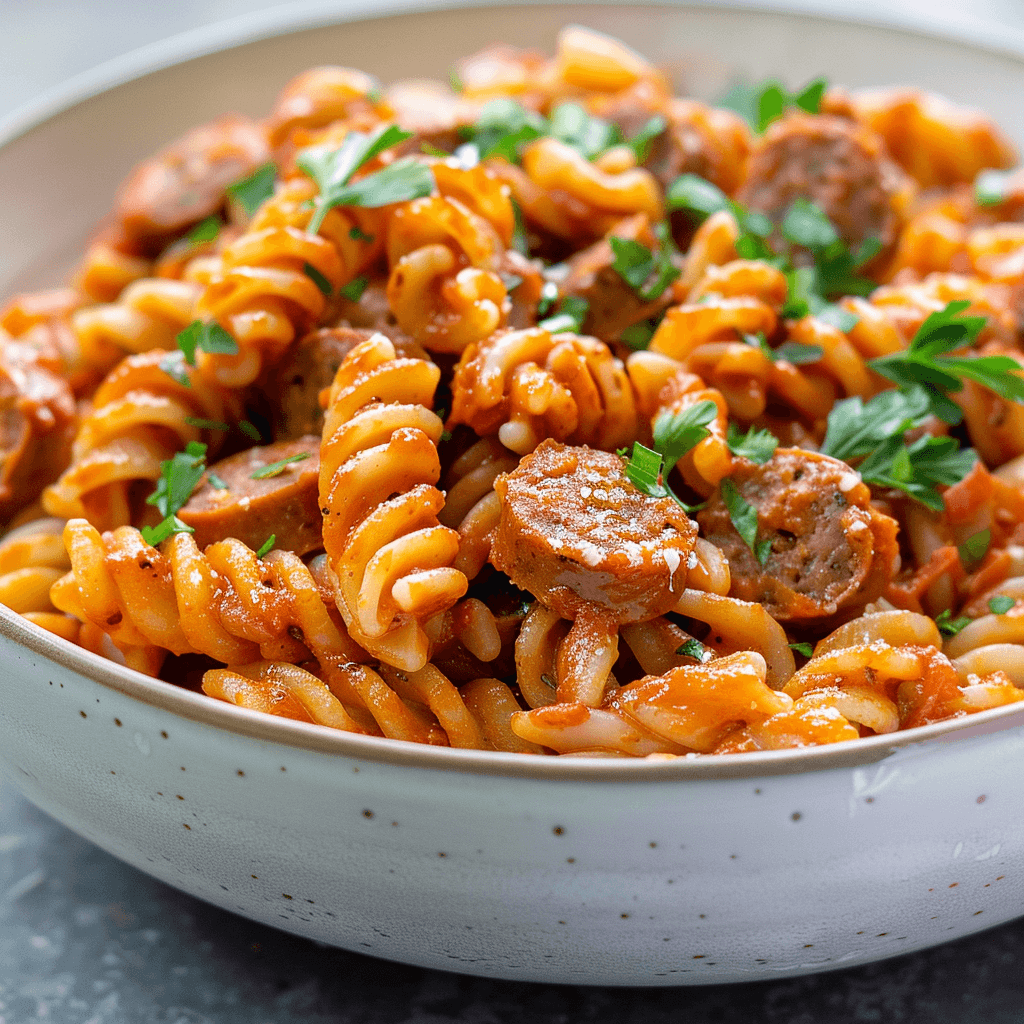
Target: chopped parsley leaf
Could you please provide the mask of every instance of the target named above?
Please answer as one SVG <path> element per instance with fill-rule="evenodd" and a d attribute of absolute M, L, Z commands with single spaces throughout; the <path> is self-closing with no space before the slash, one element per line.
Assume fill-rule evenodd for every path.
<path fill-rule="evenodd" d="M 797 107 L 811 114 L 819 114 L 821 100 L 828 83 L 825 78 L 816 78 L 794 94 L 790 92 L 777 80 L 770 79 L 755 85 L 744 83 L 737 83 L 717 102 L 718 106 L 733 110 L 746 120 L 756 132 L 763 133 L 771 123 L 781 117 L 788 108 Z"/>
<path fill-rule="evenodd" d="M 625 466 L 626 476 L 639 490 L 653 497 L 667 497 L 668 492 L 661 481 L 662 458 L 659 453 L 648 448 L 639 442 L 635 442 L 630 456 Z"/>
<path fill-rule="evenodd" d="M 364 241 L 368 243 L 373 243 L 375 239 L 374 235 L 368 234 L 361 229 L 358 225 L 349 228 L 348 237 L 353 240 L 360 241 Z"/>
<path fill-rule="evenodd" d="M 538 325 L 553 334 L 567 331 L 575 333 L 580 333 L 589 311 L 589 305 L 588 301 L 579 296 L 567 295 L 560 302 L 554 315 L 540 321 Z"/>
<path fill-rule="evenodd" d="M 156 483 L 155 491 L 146 498 L 146 503 L 156 507 L 165 519 L 155 527 L 144 526 L 141 531 L 145 543 L 155 546 L 175 532 L 195 532 L 192 528 L 177 518 L 177 512 L 186 504 L 205 471 L 206 445 L 198 442 L 190 442 L 184 451 L 175 453 L 172 458 L 161 463 L 161 474 Z"/>
<path fill-rule="evenodd" d="M 215 240 L 219 234 L 222 224 L 220 217 L 214 214 L 207 217 L 200 221 L 184 237 L 189 244 L 198 245 Z"/>
<path fill-rule="evenodd" d="M 303 267 L 304 273 L 311 278 L 321 292 L 326 297 L 330 297 L 333 290 L 329 281 L 318 269 L 308 262 L 304 262 Z"/>
<path fill-rule="evenodd" d="M 988 605 L 990 612 L 996 615 L 1003 615 L 1013 608 L 1016 602 L 1013 598 L 1005 595 L 997 595 L 989 600 Z"/>
<path fill-rule="evenodd" d="M 230 429 L 230 424 L 223 422 L 200 418 L 198 417 L 189 416 L 185 418 L 185 424 L 203 429 L 222 431 L 226 431 Z"/>
<path fill-rule="evenodd" d="M 218 475 L 214 471 L 209 471 L 207 475 L 207 480 L 213 488 L 220 490 L 229 490 L 228 484 Z"/>
<path fill-rule="evenodd" d="M 369 283 L 369 278 L 366 276 L 358 276 L 345 285 L 339 288 L 339 294 L 350 301 L 355 302 L 359 302 Z"/>
<path fill-rule="evenodd" d="M 185 355 L 182 351 L 177 350 L 167 353 L 159 362 L 159 368 L 179 384 L 185 387 L 191 387 L 191 382 L 186 365 Z"/>
<path fill-rule="evenodd" d="M 176 343 L 189 366 L 195 366 L 195 354 L 197 349 L 209 354 L 217 354 L 236 355 L 239 350 L 236 340 L 218 323 L 195 320 L 176 335 Z"/>
<path fill-rule="evenodd" d="M 864 482 L 880 487 L 899 489 L 934 511 L 942 511 L 944 507 L 942 498 L 935 489 L 938 485 L 952 485 L 966 477 L 977 460 L 977 453 L 972 449 L 960 449 L 956 438 L 925 435 L 907 445 L 902 435 L 889 438 L 876 448 L 857 468 Z"/>
<path fill-rule="evenodd" d="M 621 144 L 622 138 L 621 132 L 616 125 L 589 114 L 585 108 L 575 102 L 563 102 L 552 110 L 547 134 L 576 149 L 589 159 L 593 159 L 611 146 Z"/>
<path fill-rule="evenodd" d="M 796 643 L 790 643 L 788 647 L 807 658 L 811 658 L 813 655 L 813 648 L 811 644 L 806 642 L 798 642 Z"/>
<path fill-rule="evenodd" d="M 281 474 L 287 465 L 303 461 L 311 457 L 309 452 L 300 452 L 293 455 L 271 463 L 255 471 L 251 474 L 250 478 L 254 480 L 260 480 L 274 477 Z"/>
<path fill-rule="evenodd" d="M 666 479 L 678 461 L 700 442 L 710 435 L 707 425 L 716 420 L 718 409 L 716 403 L 710 400 L 704 400 L 674 413 L 666 410 L 659 414 L 653 423 L 653 440 L 656 450 L 664 459 L 664 475 Z"/>
<path fill-rule="evenodd" d="M 982 560 L 988 552 L 991 540 L 991 530 L 986 528 L 967 538 L 957 549 L 962 563 L 966 566 L 974 565 Z"/>
<path fill-rule="evenodd" d="M 681 272 L 673 261 L 674 246 L 667 226 L 663 221 L 654 226 L 654 232 L 660 243 L 655 253 L 638 241 L 611 236 L 608 240 L 614 255 L 612 267 L 643 301 L 650 302 L 660 297 L 669 285 L 679 277 Z M 655 280 L 647 287 L 646 282 L 653 276 Z"/>
<path fill-rule="evenodd" d="M 702 663 L 705 659 L 707 651 L 704 645 L 694 638 L 689 638 L 680 645 L 676 650 L 675 654 L 690 657 Z"/>
<path fill-rule="evenodd" d="M 638 165 L 643 165 L 650 154 L 651 147 L 655 139 L 661 135 L 668 127 L 667 122 L 662 115 L 656 114 L 649 119 L 640 129 L 637 134 L 626 143 L 633 152 Z"/>
<path fill-rule="evenodd" d="M 258 441 L 263 440 L 259 431 L 249 420 L 242 420 L 238 425 L 241 432 L 251 439 Z"/>
<path fill-rule="evenodd" d="M 756 508 L 747 502 L 731 479 L 727 477 L 720 482 L 720 491 L 731 521 L 737 532 L 755 556 L 759 564 L 764 565 L 771 552 L 771 539 L 758 540 L 758 517 Z"/>
<path fill-rule="evenodd" d="M 273 195 L 277 169 L 273 162 L 267 162 L 247 177 L 228 186 L 226 190 L 229 196 L 240 204 L 248 216 L 252 217 L 264 202 Z"/>
<path fill-rule="evenodd" d="M 310 147 L 299 152 L 295 163 L 317 183 L 320 193 L 314 204 L 314 212 L 307 229 L 311 232 L 318 232 L 327 213 L 336 206 L 379 207 L 430 195 L 434 188 L 434 177 L 429 167 L 411 157 L 404 157 L 354 182 L 350 181 L 356 171 L 384 151 L 411 137 L 412 133 L 403 130 L 392 124 L 381 127 L 369 134 L 353 131 L 334 149 L 323 145 Z"/>
<path fill-rule="evenodd" d="M 1014 172 L 989 169 L 979 173 L 974 182 L 974 195 L 975 203 L 979 206 L 986 207 L 1000 204 L 1006 199 L 1008 192 L 1008 187 Z"/>
<path fill-rule="evenodd" d="M 942 636 L 949 637 L 955 636 L 966 626 L 972 621 L 969 617 L 963 616 L 953 619 L 949 609 L 944 609 L 934 620 Z"/>
<path fill-rule="evenodd" d="M 659 317 L 658 319 L 645 320 L 631 325 L 622 331 L 619 340 L 628 347 L 638 351 L 647 349 L 660 321 Z"/>
<path fill-rule="evenodd" d="M 733 455 L 744 458 L 758 465 L 763 465 L 772 457 L 779 443 L 778 439 L 767 429 L 758 429 L 752 426 L 745 434 L 741 434 L 734 424 L 730 423 L 728 429 L 727 444 Z"/>
<path fill-rule="evenodd" d="M 272 550 L 276 542 L 276 534 L 271 534 L 255 553 L 257 558 L 261 559 Z"/>

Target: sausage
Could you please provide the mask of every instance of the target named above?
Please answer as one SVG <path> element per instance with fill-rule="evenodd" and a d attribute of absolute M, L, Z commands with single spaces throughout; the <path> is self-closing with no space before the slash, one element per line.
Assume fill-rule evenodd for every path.
<path fill-rule="evenodd" d="M 308 435 L 297 439 L 249 449 L 222 460 L 210 467 L 207 475 L 178 514 L 179 519 L 195 529 L 194 540 L 201 547 L 232 536 L 257 551 L 271 535 L 275 535 L 275 547 L 293 551 L 300 556 L 322 547 L 322 518 L 318 500 L 320 436 Z M 307 455 L 305 459 L 284 465 L 278 474 L 261 479 L 253 479 L 253 473 L 279 461 L 297 455 Z M 221 478 L 228 488 L 218 490 L 209 480 L 211 474 Z"/>
<path fill-rule="evenodd" d="M 797 448 L 780 449 L 762 467 L 738 458 L 730 479 L 743 499 L 757 510 L 758 541 L 770 540 L 771 550 L 762 566 L 734 527 L 719 488 L 697 517 L 703 536 L 723 551 L 731 563 L 731 596 L 761 604 L 778 622 L 807 624 L 837 617 L 844 620 L 858 614 L 865 604 L 877 598 L 899 568 L 896 521 L 872 508 L 870 490 L 844 461 Z"/>
<path fill-rule="evenodd" d="M 574 620 L 581 611 L 596 605 L 616 623 L 645 621 L 670 610 L 683 590 L 697 534 L 696 526 L 672 499 L 651 497 L 638 490 L 626 477 L 623 459 L 613 453 L 582 447 L 569 447 L 548 439 L 523 459 L 513 472 L 498 477 L 494 486 L 502 507 L 489 560 L 494 566 L 560 616 Z"/>
<path fill-rule="evenodd" d="M 668 306 L 672 300 L 672 293 L 667 287 L 657 299 L 645 302 L 614 268 L 615 256 L 609 238 L 615 237 L 638 242 L 653 252 L 660 244 L 651 230 L 646 214 L 638 214 L 619 222 L 606 239 L 597 242 L 576 254 L 568 262 L 569 272 L 559 289 L 561 294 L 580 296 L 588 302 L 588 309 L 582 330 L 608 343 L 618 341 L 623 331 L 632 325 L 652 317 Z"/>
<path fill-rule="evenodd" d="M 778 224 L 799 196 L 810 200 L 824 211 L 848 247 L 855 249 L 869 238 L 878 238 L 885 252 L 894 245 L 913 194 L 913 185 L 904 172 L 890 159 L 880 138 L 871 130 L 841 117 L 792 114 L 772 124 L 751 154 L 746 178 L 737 195 L 738 202 L 766 214 Z"/>
<path fill-rule="evenodd" d="M 120 189 L 115 215 L 124 235 L 142 249 L 154 255 L 172 238 L 193 224 L 214 213 L 223 205 L 226 187 L 248 176 L 270 158 L 264 129 L 255 121 L 238 115 L 227 115 L 193 130 L 136 168 Z"/>
<path fill-rule="evenodd" d="M 5 520 L 35 499 L 46 485 L 53 482 L 68 465 L 77 422 L 76 403 L 69 383 L 55 367 L 48 367 L 32 345 L 3 337 L 0 346 L 0 518 Z"/>
<path fill-rule="evenodd" d="M 293 440 L 308 434 L 319 435 L 322 430 L 324 412 L 319 399 L 322 390 L 330 386 L 341 363 L 351 349 L 374 334 L 375 330 L 347 327 L 317 329 L 302 338 L 285 362 L 273 371 L 279 384 L 278 388 L 267 388 L 278 397 L 274 416 L 275 436 L 280 440 Z M 400 355 L 428 359 L 426 353 L 413 341 L 396 330 L 386 329 L 381 331 L 390 337 Z"/>

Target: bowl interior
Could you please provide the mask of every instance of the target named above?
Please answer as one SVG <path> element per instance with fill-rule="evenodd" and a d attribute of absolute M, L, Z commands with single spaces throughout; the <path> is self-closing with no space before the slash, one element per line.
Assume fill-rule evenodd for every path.
<path fill-rule="evenodd" d="M 735 80 L 778 76 L 793 87 L 824 73 L 833 82 L 856 88 L 907 83 L 989 111 L 1014 139 L 1024 144 L 1024 108 L 1016 98 L 1024 89 L 1024 57 L 976 44 L 891 27 L 842 21 L 819 15 L 703 5 L 534 4 L 494 7 L 468 6 L 331 23 L 339 9 L 317 8 L 274 36 L 253 38 L 269 28 L 238 23 L 231 29 L 202 30 L 117 63 L 68 87 L 65 94 L 49 101 L 50 115 L 34 124 L 24 114 L 11 119 L 0 143 L 0 192 L 18 199 L 5 205 L 0 240 L 0 294 L 61 283 L 81 252 L 85 239 L 109 210 L 116 187 L 132 165 L 189 128 L 228 111 L 265 115 L 281 87 L 295 74 L 317 64 L 353 65 L 373 73 L 385 82 L 407 77 L 443 77 L 456 59 L 497 40 L 551 51 L 558 29 L 575 21 L 619 37 L 668 70 L 680 91 L 711 99 Z M 181 714 L 296 745 L 385 757 L 395 756 L 396 745 L 248 713 L 142 677 L 74 648 L 0 608 L 0 632 L 101 682 Z M 785 752 L 724 758 L 717 767 L 702 765 L 699 772 L 797 771 L 818 765 L 874 761 L 897 747 L 932 736 L 1005 727 L 1022 719 L 1011 707 L 906 734 L 841 745 L 857 750 Z M 459 754 L 462 770 L 512 771 L 516 758 Z M 538 773 L 580 771 L 582 762 L 528 757 L 547 764 Z M 386 2 L 345 5 L 346 17 L 397 7 Z M 697 767 L 694 762 L 642 766 L 666 776 Z M 398 756 L 442 767 L 437 751 L 408 751 Z M 624 766 L 595 768 L 594 776 L 621 772 Z"/>

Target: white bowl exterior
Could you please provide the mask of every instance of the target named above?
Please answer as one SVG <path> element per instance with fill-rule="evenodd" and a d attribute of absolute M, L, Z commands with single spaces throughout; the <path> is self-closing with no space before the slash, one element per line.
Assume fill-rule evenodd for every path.
<path fill-rule="evenodd" d="M 326 942 L 411 963 L 495 977 L 602 984 L 701 984 L 775 977 L 867 962 L 991 926 L 1024 913 L 1024 799 L 1019 781 L 1024 725 L 998 724 L 991 731 L 910 745 L 875 763 L 763 777 L 605 780 L 544 778 L 439 770 L 312 750 L 223 730 L 121 692 L 3 637 L 0 643 L 5 670 L 0 759 L 30 799 L 81 834 L 152 875 L 231 910 Z M 0 243 L 0 292 L 60 280 L 129 165 L 184 129 L 231 108 L 261 114 L 289 75 L 317 62 L 352 63 L 388 78 L 438 72 L 456 57 L 497 38 L 550 47 L 556 29 L 567 20 L 582 21 L 622 37 L 659 62 L 674 58 L 697 93 L 713 93 L 735 73 L 781 73 L 791 84 L 806 81 L 828 64 L 834 79 L 853 86 L 909 81 L 988 108 L 1019 139 L 1024 139 L 1023 62 L 976 47 L 808 17 L 715 8 L 540 7 L 424 13 L 389 22 L 385 45 L 373 23 L 324 28 L 199 58 L 91 98 L 15 138 L 0 153 L 0 191 L 21 201 L 5 205 Z"/>
<path fill-rule="evenodd" d="M 1024 725 L 982 735 L 910 746 L 873 765 L 752 778 L 611 782 L 485 776 L 459 771 L 438 771 L 303 750 L 221 730 L 139 701 L 4 640 L 4 661 L 11 673 L 0 721 L 0 760 L 30 800 L 87 838 L 142 870 L 208 901 L 275 926 L 353 950 L 433 968 L 519 980 L 610 985 L 708 984 L 794 975 L 874 961 L 1002 923 L 1024 910 L 1024 796 L 1018 780 L 1024 756 Z"/>

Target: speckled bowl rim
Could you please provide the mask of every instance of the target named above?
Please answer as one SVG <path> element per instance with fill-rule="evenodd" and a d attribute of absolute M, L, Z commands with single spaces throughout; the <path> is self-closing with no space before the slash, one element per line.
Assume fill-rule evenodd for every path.
<path fill-rule="evenodd" d="M 438 747 L 348 733 L 252 711 L 143 675 L 69 643 L 0 605 L 0 635 L 51 662 L 117 692 L 180 717 L 262 741 L 370 762 L 448 772 L 561 781 L 622 782 L 678 782 L 685 779 L 747 779 L 857 767 L 875 763 L 902 749 L 1024 726 L 1024 706 L 1016 704 L 893 734 L 869 737 L 821 747 L 726 755 L 692 755 L 666 760 L 554 757 Z M 164 68 L 271 38 L 343 22 L 380 20 L 403 15 L 461 8 L 482 9 L 513 6 L 553 6 L 551 0 L 518 0 L 513 4 L 475 0 L 330 0 L 276 8 L 189 31 L 107 62 L 47 92 L 0 120 L 0 147 L 90 97 Z M 756 5 L 728 0 L 674 3 L 669 0 L 649 0 L 643 5 L 802 16 L 875 27 L 973 47 L 1024 61 L 1024 32 L 978 26 L 935 27 L 926 18 L 893 9 L 890 16 L 866 16 L 856 3 L 826 0 L 793 0 Z M 592 6 L 621 6 L 622 0 L 592 0 Z M 576 18 L 582 5 L 566 4 Z"/>

